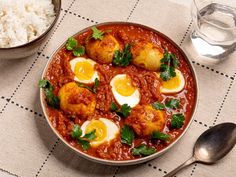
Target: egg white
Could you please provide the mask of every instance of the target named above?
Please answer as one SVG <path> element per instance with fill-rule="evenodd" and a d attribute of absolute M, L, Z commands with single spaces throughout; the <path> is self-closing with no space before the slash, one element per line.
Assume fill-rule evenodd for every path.
<path fill-rule="evenodd" d="M 125 74 L 119 74 L 112 78 L 112 79 L 110 83 L 110 84 L 112 88 L 112 92 L 115 98 L 119 105 L 127 104 L 132 108 L 136 106 L 140 101 L 140 96 L 141 98 L 139 90 L 136 87 L 136 89 L 132 95 L 128 96 L 124 96 L 119 94 L 116 90 L 115 86 L 114 86 L 116 79 L 123 78 L 123 77 L 127 77 L 127 75 Z"/>
<path fill-rule="evenodd" d="M 109 142 L 118 136 L 116 135 L 119 134 L 119 129 L 117 125 L 115 123 L 108 119 L 104 118 L 99 118 L 98 120 L 104 123 L 107 129 L 107 134 L 105 138 L 103 140 L 99 141 L 92 140 L 90 143 L 91 146 L 95 147 L 106 142 Z M 88 120 L 84 122 L 81 127 L 82 132 L 82 136 L 86 135 L 85 134 L 86 127 L 88 126 L 91 121 L 89 120 Z"/>
<path fill-rule="evenodd" d="M 87 59 L 82 57 L 78 57 L 73 59 L 70 61 L 71 70 L 73 71 L 74 74 L 75 70 L 75 67 L 78 62 L 82 62 L 85 61 L 89 62 L 93 67 L 96 63 L 96 62 L 90 59 Z M 94 82 L 97 77 L 99 80 L 98 72 L 96 71 L 95 70 L 93 75 L 90 79 L 86 80 L 82 80 L 78 78 L 75 75 L 74 80 L 79 82 L 82 83 L 89 84 L 94 83 Z"/>
<path fill-rule="evenodd" d="M 163 93 L 177 93 L 181 91 L 181 89 L 182 91 L 185 85 L 185 80 L 183 75 L 182 72 L 177 69 L 175 69 L 176 74 L 176 78 L 178 76 L 180 80 L 180 83 L 176 88 L 172 89 L 168 89 L 161 86 L 160 90 L 162 94 Z M 168 82 L 167 80 L 166 82 Z"/>

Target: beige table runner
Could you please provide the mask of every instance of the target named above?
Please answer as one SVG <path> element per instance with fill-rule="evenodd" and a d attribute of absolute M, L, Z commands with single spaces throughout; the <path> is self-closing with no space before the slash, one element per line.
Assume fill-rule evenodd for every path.
<path fill-rule="evenodd" d="M 60 18 L 50 39 L 42 46 L 37 54 L 31 57 L 25 59 L 12 61 L 0 61 L 0 143 L 0 176 L 15 176 L 28 177 L 32 176 L 53 177 L 96 177 L 159 177 L 168 172 L 191 156 L 193 144 L 199 135 L 211 126 L 226 121 L 236 122 L 235 118 L 236 112 L 236 85 L 235 81 L 236 63 L 236 53 L 232 54 L 226 61 L 218 65 L 209 65 L 202 63 L 192 50 L 189 38 L 189 33 L 192 27 L 190 15 L 190 0 L 96 0 L 62 0 L 63 2 Z M 184 49 L 192 61 L 196 70 L 199 81 L 200 92 L 199 105 L 194 120 L 186 134 L 176 146 L 159 158 L 144 164 L 127 167 L 115 167 L 96 164 L 81 158 L 61 142 L 53 133 L 50 129 L 42 113 L 39 101 L 39 90 L 37 86 L 38 81 L 47 62 L 49 57 L 56 48 L 70 36 L 76 32 L 88 26 L 107 21 L 128 21 L 140 23 L 154 28 L 164 33 L 171 38 Z M 206 166 L 199 164 L 192 165 L 177 175 L 179 177 L 231 177 L 236 176 L 236 170 L 235 166 L 236 156 L 236 148 L 229 155 L 217 164 L 212 166 Z"/>

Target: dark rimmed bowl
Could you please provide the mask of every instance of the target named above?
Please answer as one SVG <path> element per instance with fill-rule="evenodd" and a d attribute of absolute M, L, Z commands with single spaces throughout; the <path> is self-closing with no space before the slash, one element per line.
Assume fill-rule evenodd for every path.
<path fill-rule="evenodd" d="M 109 160 L 98 158 L 91 156 L 77 149 L 64 140 L 63 138 L 57 131 L 53 126 L 47 114 L 46 109 L 46 105 L 47 105 L 43 91 L 43 89 L 40 89 L 40 98 L 42 109 L 48 123 L 53 131 L 58 137 L 64 143 L 71 149 L 73 150 L 80 156 L 94 162 L 108 165 L 121 166 L 131 165 L 143 163 L 158 157 L 166 152 L 172 147 L 181 139 L 188 129 L 193 120 L 194 114 L 195 114 L 198 102 L 198 84 L 197 80 L 196 73 L 190 61 L 181 48 L 173 41 L 168 37 L 162 33 L 154 29 L 140 24 L 127 22 L 107 22 L 105 23 L 97 24 L 96 26 L 98 27 L 104 25 L 116 24 L 120 25 L 123 24 L 136 26 L 153 31 L 155 33 L 156 33 L 164 38 L 177 48 L 179 52 L 183 55 L 193 75 L 195 81 L 196 91 L 196 97 L 194 106 L 194 110 L 188 124 L 180 136 L 173 142 L 168 146 L 160 151 L 157 152 L 149 156 L 140 158 L 138 159 L 121 161 Z M 64 46 L 65 46 L 66 42 L 65 42 L 58 48 L 57 48 L 50 58 L 44 70 L 42 76 L 42 80 L 45 76 L 48 68 L 52 60 L 57 52 Z M 73 35 L 76 36 L 90 29 L 91 29 L 92 25 Z"/>
<path fill-rule="evenodd" d="M 7 48 L 0 48 L 0 60 L 3 59 L 18 59 L 27 57 L 32 55 L 36 53 L 41 45 L 47 40 L 53 30 L 54 27 L 59 17 L 61 8 L 61 0 L 52 0 L 52 2 L 54 5 L 54 9 L 56 16 L 54 20 L 47 30 L 45 32 L 35 39 L 25 44 L 18 46 Z"/>

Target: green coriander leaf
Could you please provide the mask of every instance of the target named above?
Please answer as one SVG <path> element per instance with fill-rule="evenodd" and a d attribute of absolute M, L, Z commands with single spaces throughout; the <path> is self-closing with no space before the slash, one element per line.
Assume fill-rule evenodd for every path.
<path fill-rule="evenodd" d="M 168 67 L 169 66 L 165 64 L 161 64 L 160 67 L 160 71 L 163 72 L 169 69 Z"/>
<path fill-rule="evenodd" d="M 77 139 L 79 139 L 82 134 L 82 131 L 79 125 L 75 124 L 73 127 L 73 129 L 71 133 L 72 138 Z"/>
<path fill-rule="evenodd" d="M 84 46 L 80 46 L 73 49 L 73 55 L 75 56 L 79 56 L 77 57 L 84 55 L 85 53 L 85 47 Z"/>
<path fill-rule="evenodd" d="M 90 148 L 90 144 L 89 141 L 79 138 L 78 140 L 78 144 L 80 144 L 84 150 L 86 150 Z"/>
<path fill-rule="evenodd" d="M 169 54 L 168 49 L 166 49 L 164 53 L 164 55 L 162 59 L 161 58 L 161 63 L 164 63 L 169 61 L 171 56 L 170 57 L 170 52 Z"/>
<path fill-rule="evenodd" d="M 98 79 L 99 78 L 96 78 L 94 83 L 93 92 L 96 93 L 97 91 L 98 86 L 99 88 L 100 83 Z"/>
<path fill-rule="evenodd" d="M 170 61 L 174 68 L 177 68 L 179 65 L 180 64 L 178 59 L 176 55 L 177 54 L 171 53 L 169 53 L 167 48 L 164 53 L 164 57 L 161 59 L 161 63 L 165 63 Z"/>
<path fill-rule="evenodd" d="M 145 151 L 146 147 L 143 143 L 142 145 L 141 145 L 137 147 L 132 149 L 132 151 L 131 151 L 133 155 L 141 155 L 141 152 L 144 151 Z"/>
<path fill-rule="evenodd" d="M 94 26 L 93 25 L 92 30 L 93 31 L 92 38 L 94 38 L 96 41 L 97 39 L 102 40 L 104 36 L 103 37 L 104 33 L 104 32 L 96 28 L 98 27 Z"/>
<path fill-rule="evenodd" d="M 165 109 L 165 105 L 159 102 L 154 102 L 152 105 L 153 108 L 159 110 L 164 110 Z"/>
<path fill-rule="evenodd" d="M 51 84 L 46 80 L 42 80 L 44 79 L 40 80 L 38 85 L 39 85 L 40 88 L 44 88 L 47 87 L 48 84 Z"/>
<path fill-rule="evenodd" d="M 167 134 L 160 132 L 156 131 L 152 133 L 152 137 L 153 139 L 157 139 L 166 141 L 170 139 L 170 136 Z"/>
<path fill-rule="evenodd" d="M 180 64 L 178 59 L 177 58 L 176 54 L 171 54 L 172 61 L 174 69 L 175 67 L 176 69 L 179 65 Z"/>
<path fill-rule="evenodd" d="M 169 70 L 171 78 L 175 77 L 176 75 L 175 68 L 171 66 L 170 65 Z"/>
<path fill-rule="evenodd" d="M 131 146 L 134 139 L 134 133 L 132 129 L 127 125 L 124 125 L 121 131 L 121 142 L 123 143 Z"/>
<path fill-rule="evenodd" d="M 131 111 L 131 107 L 127 104 L 123 104 L 121 107 L 121 108 L 117 113 L 123 117 L 125 117 L 125 118 L 129 116 Z"/>
<path fill-rule="evenodd" d="M 95 80 L 95 83 L 93 87 L 92 88 L 89 86 L 85 85 L 81 83 L 76 82 L 78 83 L 76 84 L 80 87 L 81 87 L 85 88 L 94 93 L 98 92 L 97 91 L 97 89 L 100 84 L 99 80 L 98 79 L 97 77 Z"/>
<path fill-rule="evenodd" d="M 82 137 L 89 140 L 94 140 L 96 138 L 96 134 L 94 133 L 96 133 L 96 129 L 95 129 L 89 133 L 86 134 Z"/>
<path fill-rule="evenodd" d="M 68 38 L 66 45 L 66 49 L 69 50 L 71 50 L 74 56 L 79 56 L 84 55 L 85 51 L 85 47 L 80 45 L 78 45 L 78 43 L 76 39 L 72 37 Z"/>
<path fill-rule="evenodd" d="M 165 103 L 165 106 L 172 109 L 175 109 L 180 107 L 180 104 L 178 99 L 171 99 Z"/>
<path fill-rule="evenodd" d="M 147 147 L 147 145 L 141 144 L 141 145 L 132 149 L 132 154 L 136 156 L 137 155 L 149 156 L 150 155 L 155 153 L 156 151 L 156 149 L 152 147 Z"/>
<path fill-rule="evenodd" d="M 130 61 L 132 60 L 131 45 L 129 44 L 125 44 L 125 47 L 123 52 L 124 54 L 123 53 L 124 56 L 122 57 L 126 59 L 123 64 L 123 66 L 125 66 L 129 65 Z"/>
<path fill-rule="evenodd" d="M 59 108 L 60 106 L 60 101 L 58 97 L 54 95 L 53 90 L 53 88 L 50 82 L 46 80 L 40 80 L 39 83 L 39 87 L 42 88 L 43 88 L 46 99 L 47 104 L 52 107 L 55 108 Z"/>
<path fill-rule="evenodd" d="M 113 64 L 119 66 L 121 62 L 122 58 L 122 55 L 121 51 L 117 50 L 114 52 L 113 63 Z"/>
<path fill-rule="evenodd" d="M 168 70 L 162 71 L 161 70 L 160 76 L 163 81 L 167 81 L 171 79 L 169 72 L 169 68 Z"/>
<path fill-rule="evenodd" d="M 77 40 L 72 37 L 68 38 L 66 45 L 66 49 L 68 50 L 72 50 L 76 47 L 78 43 Z"/>
<path fill-rule="evenodd" d="M 131 47 L 130 44 L 126 44 L 124 50 L 122 51 L 117 50 L 114 52 L 113 63 L 116 66 L 128 66 L 130 63 L 132 59 L 132 54 L 130 50 Z"/>
<path fill-rule="evenodd" d="M 92 90 L 94 89 L 88 86 L 77 82 L 77 85 L 80 87 L 85 88 L 92 92 L 95 92 Z"/>
<path fill-rule="evenodd" d="M 163 81 L 167 81 L 171 79 L 171 78 L 176 76 L 175 68 L 171 66 L 165 65 L 167 64 L 161 64 L 160 69 L 161 70 L 160 77 L 161 77 Z"/>
<path fill-rule="evenodd" d="M 118 110 L 118 108 L 117 104 L 113 102 L 111 105 L 110 110 L 113 111 L 113 112 Z"/>
<path fill-rule="evenodd" d="M 161 63 L 160 70 L 161 71 L 160 76 L 163 79 L 161 80 L 167 81 L 176 76 L 175 67 L 176 69 L 179 65 L 179 61 L 176 56 L 176 54 L 169 53 L 167 48 L 164 53 L 164 57 L 161 59 Z"/>
<path fill-rule="evenodd" d="M 80 87 L 85 88 L 92 92 L 93 92 L 93 89 L 90 87 L 81 83 L 76 82 L 78 83 L 76 84 Z"/>
<path fill-rule="evenodd" d="M 182 127 L 184 123 L 185 119 L 184 115 L 182 114 L 174 114 L 173 116 L 172 114 L 171 123 L 171 127 L 173 128 L 177 128 L 178 129 Z"/>
<path fill-rule="evenodd" d="M 60 101 L 58 97 L 54 95 L 53 94 L 51 91 L 50 95 L 46 94 L 46 98 L 48 105 L 57 109 L 60 107 Z"/>

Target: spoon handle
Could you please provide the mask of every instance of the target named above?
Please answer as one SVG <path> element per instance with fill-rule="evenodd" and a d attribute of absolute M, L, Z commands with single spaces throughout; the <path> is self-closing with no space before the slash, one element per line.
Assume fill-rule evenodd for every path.
<path fill-rule="evenodd" d="M 162 177 L 172 177 L 179 171 L 183 168 L 197 161 L 196 160 L 194 157 L 192 157 L 186 161 L 182 164 L 167 174 Z"/>

